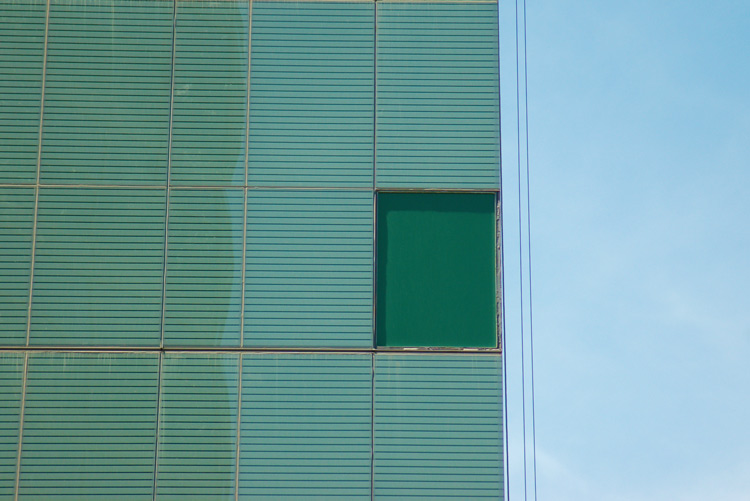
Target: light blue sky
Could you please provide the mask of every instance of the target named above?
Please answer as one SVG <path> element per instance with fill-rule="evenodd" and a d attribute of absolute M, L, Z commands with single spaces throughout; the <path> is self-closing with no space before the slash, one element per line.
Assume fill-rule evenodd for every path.
<path fill-rule="evenodd" d="M 528 0 L 529 104 L 537 439 L 538 499 L 548 501 L 750 500 L 750 80 L 750 1 L 576 1 Z M 521 451 L 518 310 L 518 243 L 516 178 L 514 3 L 500 0 L 506 279 L 512 500 L 523 500 Z"/>

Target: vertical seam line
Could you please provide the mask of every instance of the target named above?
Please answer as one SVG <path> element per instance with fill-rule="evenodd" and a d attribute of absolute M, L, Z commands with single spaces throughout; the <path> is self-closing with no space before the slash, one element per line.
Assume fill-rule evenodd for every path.
<path fill-rule="evenodd" d="M 241 432 L 242 393 L 243 365 L 243 355 L 241 352 L 238 356 L 238 390 L 236 431 L 235 472 L 235 481 L 234 485 L 235 489 L 234 497 L 235 501 L 239 501 L 239 487 L 240 465 L 240 454 Z"/>
<path fill-rule="evenodd" d="M 250 111 L 251 75 L 252 25 L 252 0 L 248 0 L 248 32 L 247 51 L 246 116 L 244 177 L 243 196 L 243 214 L 241 279 L 240 342 L 240 347 L 244 347 L 246 276 L 247 240 L 248 189 L 249 169 L 249 145 Z M 241 435 L 242 395 L 243 363 L 243 354 L 239 352 L 238 356 L 237 393 L 237 406 L 235 468 L 234 497 L 235 501 L 239 500 L 240 455 Z"/>
<path fill-rule="evenodd" d="M 47 0 L 45 16 L 45 30 L 42 69 L 42 76 L 40 100 L 40 113 L 38 135 L 38 143 L 35 191 L 34 209 L 32 233 L 28 302 L 26 336 L 25 346 L 30 346 L 30 337 L 35 267 L 37 234 L 40 188 L 41 162 L 42 152 L 44 111 L 48 44 L 50 13 L 50 0 Z"/>
<path fill-rule="evenodd" d="M 371 501 L 374 501 L 375 497 L 375 376 L 376 354 L 372 352 L 371 357 L 371 417 L 370 421 L 371 425 L 371 452 L 370 479 Z"/>
<path fill-rule="evenodd" d="M 377 330 L 376 326 L 377 322 L 377 194 L 376 183 L 377 161 L 377 37 L 377 23 L 378 13 L 377 0 L 373 4 L 373 106 L 373 182 L 372 186 L 373 200 L 372 206 L 373 210 L 372 218 L 373 226 L 372 232 L 373 236 L 372 243 L 372 332 L 371 336 L 373 348 L 377 347 Z"/>
<path fill-rule="evenodd" d="M 244 347 L 246 292 L 246 270 L 247 248 L 247 223 L 248 201 L 249 156 L 250 100 L 251 48 L 252 22 L 252 0 L 248 0 L 248 17 L 247 68 L 247 82 L 246 87 L 247 91 L 246 102 L 246 126 L 245 137 L 246 141 L 245 150 L 244 178 L 243 197 L 243 217 L 242 244 L 241 283 L 240 314 L 240 347 Z"/>
<path fill-rule="evenodd" d="M 165 199 L 164 253 L 163 262 L 162 299 L 161 310 L 160 335 L 159 348 L 164 349 L 166 305 L 167 273 L 168 254 L 170 193 L 171 175 L 173 127 L 174 91 L 176 48 L 176 40 L 177 0 L 173 0 L 172 27 L 171 62 L 170 85 L 169 114 L 168 136 L 167 165 Z"/>
<path fill-rule="evenodd" d="M 377 57 L 378 35 L 378 2 L 375 0 L 373 4 L 374 13 L 373 11 L 373 58 L 373 191 L 376 191 L 377 161 Z"/>
<path fill-rule="evenodd" d="M 156 412 L 155 433 L 155 442 L 153 469 L 153 486 L 152 497 L 155 501 L 157 493 L 158 463 L 160 440 L 161 423 L 160 421 L 161 417 L 162 397 L 163 374 L 164 352 L 160 351 L 158 355 L 157 384 Z"/>
<path fill-rule="evenodd" d="M 21 463 L 23 443 L 25 412 L 27 386 L 29 358 L 29 353 L 27 350 L 24 354 L 24 364 L 22 382 L 22 388 L 19 418 L 19 423 L 17 459 L 14 490 L 14 501 L 18 500 L 20 481 Z"/>

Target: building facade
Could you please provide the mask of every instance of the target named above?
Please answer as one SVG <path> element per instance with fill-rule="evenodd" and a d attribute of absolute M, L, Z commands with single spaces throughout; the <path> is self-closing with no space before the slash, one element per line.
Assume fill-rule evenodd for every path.
<path fill-rule="evenodd" d="M 503 499 L 504 485 L 499 199 L 498 3 L 494 1 L 0 0 L 0 499 Z"/>

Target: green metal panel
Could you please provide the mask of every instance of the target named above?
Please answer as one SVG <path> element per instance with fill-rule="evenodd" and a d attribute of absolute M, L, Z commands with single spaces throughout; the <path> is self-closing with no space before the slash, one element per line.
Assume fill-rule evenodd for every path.
<path fill-rule="evenodd" d="M 247 497 L 256 500 L 321 499 L 369 500 L 371 492 L 371 355 L 290 354 L 243 355 L 242 398 L 239 492 L 241 498 Z"/>
<path fill-rule="evenodd" d="M 372 347 L 372 281 L 373 221 L 371 192 L 337 191 L 318 191 L 250 190 L 248 196 L 245 323 L 244 346 L 286 347 Z"/>
<path fill-rule="evenodd" d="M 163 0 L 51 0 L 46 85 L 41 179 L 47 183 L 79 184 L 166 184 L 172 44 L 172 23 L 173 2 Z"/>
<path fill-rule="evenodd" d="M 474 499 L 503 500 L 503 475 L 501 358 L 497 356 L 395 355 L 375 355 L 374 422 L 374 498 L 380 500 L 428 499 L 462 500 Z"/>
<path fill-rule="evenodd" d="M 18 1 L 14 0 L 0 0 L 0 84 L 0 183 L 32 183 L 36 181 L 38 141 L 46 12 L 46 2 L 39 0 Z"/>
<path fill-rule="evenodd" d="M 22 396 L 22 381 L 24 369 L 24 354 L 16 352 L 0 352 L 0 499 L 11 499 L 14 495 L 19 437 L 21 404 Z"/>
<path fill-rule="evenodd" d="M 170 179 L 173 184 L 211 185 L 245 184 L 245 144 L 246 136 L 249 2 L 245 0 L 187 1 L 176 1 L 177 10 L 175 45 L 174 103 L 173 116 L 172 158 Z"/>
<path fill-rule="evenodd" d="M 31 345 L 159 346 L 160 338 L 163 266 L 165 190 L 161 189 L 128 189 L 42 188 L 40 194 L 31 329 Z"/>
<path fill-rule="evenodd" d="M 377 183 L 378 187 L 493 188 L 499 186 L 499 103 L 498 80 L 498 7 L 496 3 L 378 3 L 377 38 Z"/>
<path fill-rule="evenodd" d="M 251 91 L 249 183 L 258 186 L 371 186 L 373 170 L 373 118 L 374 2 L 254 2 L 252 10 Z"/>
<path fill-rule="evenodd" d="M 25 345 L 28 314 L 29 287 L 34 210 L 34 188 L 0 188 L 0 346 Z"/>
<path fill-rule="evenodd" d="M 378 193 L 377 346 L 399 346 L 492 347 L 497 345 L 495 278 L 495 194 L 419 193 Z"/>
<path fill-rule="evenodd" d="M 156 499 L 165 500 L 199 499 L 204 500 L 233 500 L 235 487 L 237 438 L 238 386 L 238 356 L 217 354 L 165 354 L 162 367 L 161 400 L 156 493 Z"/>
<path fill-rule="evenodd" d="M 30 354 L 28 371 L 19 492 L 19 499 L 74 499 L 141 500 L 152 499 L 155 459 L 158 356 L 154 354 L 120 353 L 45 353 Z"/>
<path fill-rule="evenodd" d="M 244 190 L 171 190 L 170 195 L 165 324 L 164 342 L 166 346 L 239 346 L 240 342 Z"/>

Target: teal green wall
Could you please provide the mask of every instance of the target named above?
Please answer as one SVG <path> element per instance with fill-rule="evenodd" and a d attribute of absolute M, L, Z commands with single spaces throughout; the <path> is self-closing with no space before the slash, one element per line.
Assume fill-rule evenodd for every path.
<path fill-rule="evenodd" d="M 374 2 L 271 2 L 253 3 L 251 70 L 249 182 L 259 186 L 320 186 L 371 187 L 373 174 Z"/>
<path fill-rule="evenodd" d="M 445 333 L 407 328 L 403 338 L 420 341 L 375 343 L 379 273 L 377 226 L 376 199 L 384 190 L 464 190 L 466 199 L 485 205 L 481 227 L 467 236 L 494 243 L 494 203 L 499 181 L 496 2 L 305 2 L 228 0 L 0 0 L 0 499 L 391 499 L 420 498 L 502 499 L 503 475 L 501 352 L 496 344 L 494 267 L 476 295 L 493 322 L 442 322 Z M 417 311 L 385 288 L 385 299 Z M 424 227 L 403 230 L 415 242 Z M 444 469 L 442 460 L 458 466 L 460 473 Z M 485 265 L 493 259 L 492 249 L 481 253 Z M 472 347 L 433 353 L 431 348 Z M 399 346 L 420 345 L 407 355 Z"/>
<path fill-rule="evenodd" d="M 376 168 L 377 186 L 385 188 L 496 188 L 499 184 L 499 159 L 498 24 L 497 3 L 409 2 L 378 2 L 377 63 L 377 149 Z"/>
<path fill-rule="evenodd" d="M 250 190 L 248 194 L 244 346 L 273 347 L 372 347 L 372 280 L 373 232 L 372 193 L 357 191 L 344 192 L 309 190 L 287 191 Z"/>
<path fill-rule="evenodd" d="M 170 182 L 176 185 L 245 185 L 246 130 L 248 85 L 248 3 L 238 0 L 208 1 L 181 1 L 177 10 L 175 37 L 172 142 Z"/>
<path fill-rule="evenodd" d="M 235 354 L 206 354 L 170 353 L 161 358 L 160 383 L 159 434 L 156 489 L 156 499 L 171 500 L 181 500 L 191 497 L 203 499 L 234 499 L 236 467 L 239 366 L 239 356 Z"/>
<path fill-rule="evenodd" d="M 30 353 L 26 370 L 22 352 L 0 352 L 0 409 L 0 492 L 12 495 L 18 470 L 19 499 L 53 499 L 65 495 L 83 499 L 161 499 L 233 499 L 238 486 L 240 499 L 369 499 L 372 486 L 377 499 L 444 496 L 450 499 L 497 499 L 503 482 L 501 358 L 492 355 L 276 353 L 170 353 Z M 20 470 L 16 468 L 21 399 L 25 397 Z"/>
<path fill-rule="evenodd" d="M 25 355 L 20 352 L 0 352 L 0 498 L 8 499 L 14 495 L 17 463 L 20 423 L 21 401 L 23 394 L 23 376 L 25 368 Z"/>
<path fill-rule="evenodd" d="M 156 435 L 156 410 L 158 395 L 158 354 L 127 354 L 38 353 L 29 356 L 26 385 L 23 426 L 23 436 L 18 493 L 19 499 L 49 499 L 67 495 L 75 498 L 148 499 L 152 497 Z"/>
<path fill-rule="evenodd" d="M 242 287 L 243 228 L 244 222 L 244 199 L 242 190 L 215 189 L 211 190 L 181 189 L 170 191 L 168 247 L 167 254 L 164 331 L 164 346 L 172 347 L 189 346 L 240 346 L 240 318 Z"/>
<path fill-rule="evenodd" d="M 0 240 L 4 249 L 0 254 L 0 268 L 2 275 L 0 282 L 0 346 L 25 345 L 28 316 L 28 307 L 34 211 L 34 189 L 26 187 L 0 188 Z"/>
<path fill-rule="evenodd" d="M 426 355 L 421 356 L 393 355 L 375 357 L 374 380 L 374 494 L 376 499 L 397 501 L 410 498 L 455 500 L 476 499 L 498 499 L 503 483 L 502 436 L 501 359 L 497 357 Z"/>
<path fill-rule="evenodd" d="M 165 189 L 97 188 L 40 188 L 37 221 L 30 336 L 30 345 L 64 346 L 160 346 L 163 263 L 164 259 Z"/>
<path fill-rule="evenodd" d="M 4 0 L 0 9 L 0 99 L 0 183 L 34 183 L 36 179 L 40 108 L 45 30 L 46 2 L 42 0 L 32 0 L 21 2 Z"/>
<path fill-rule="evenodd" d="M 167 169 L 172 45 L 172 2 L 163 0 L 50 0 L 44 107 L 44 115 L 41 182 L 58 184 L 118 184 L 141 185 L 164 184 Z"/>
<path fill-rule="evenodd" d="M 241 496 L 253 499 L 337 499 L 366 500 L 370 498 L 372 384 L 370 355 L 293 354 L 243 355 L 242 416 L 240 434 L 240 463 L 239 492 Z"/>

